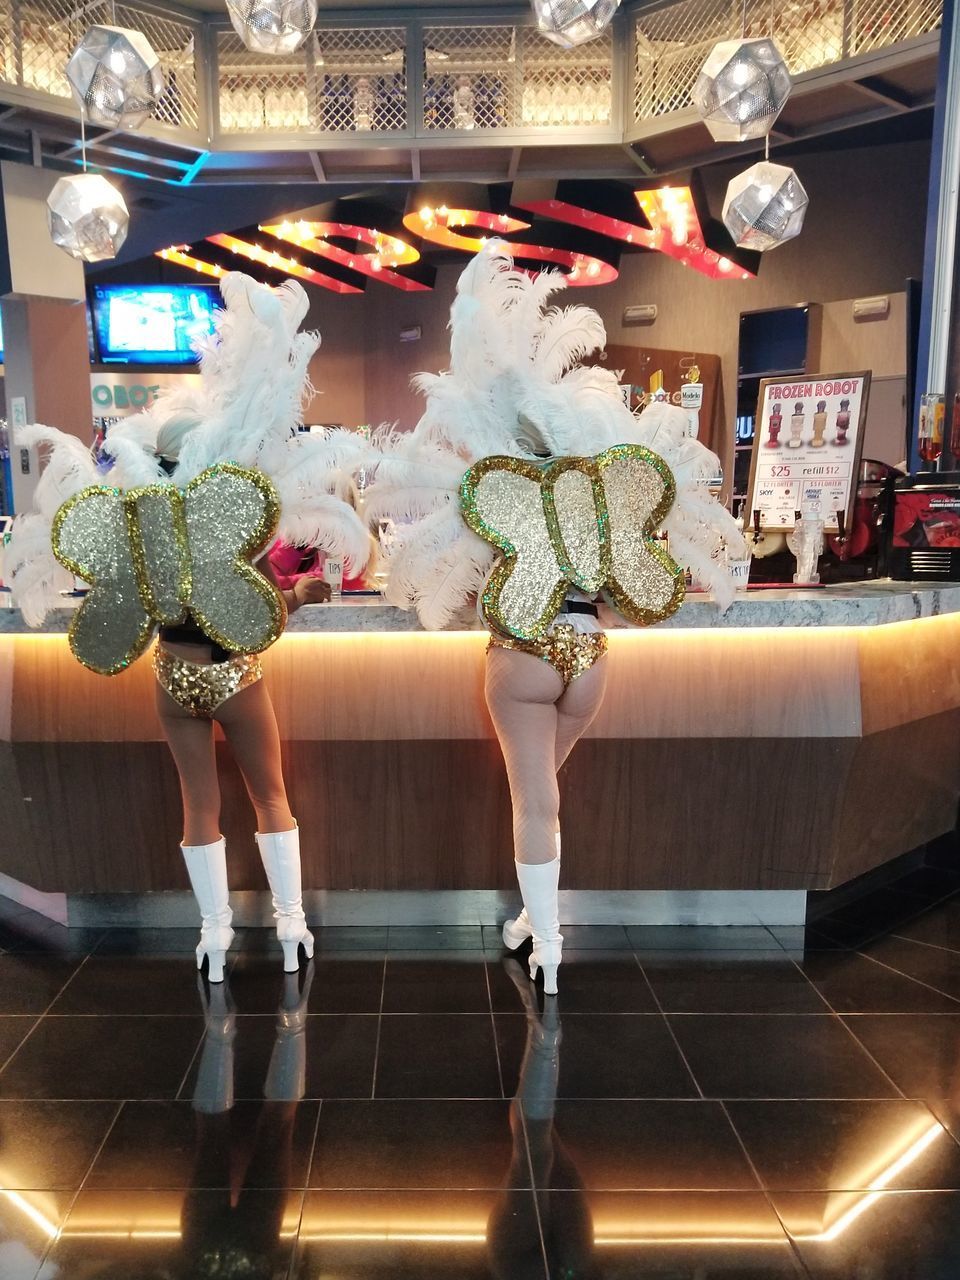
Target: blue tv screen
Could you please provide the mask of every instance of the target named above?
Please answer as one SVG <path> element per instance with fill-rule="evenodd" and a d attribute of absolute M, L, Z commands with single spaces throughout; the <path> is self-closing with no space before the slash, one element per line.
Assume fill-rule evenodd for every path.
<path fill-rule="evenodd" d="M 214 312 L 221 304 L 217 285 L 152 285 L 146 286 L 98 285 L 93 290 L 93 312 L 98 354 L 102 363 L 185 365 L 196 363 L 195 341 L 212 333 Z"/>

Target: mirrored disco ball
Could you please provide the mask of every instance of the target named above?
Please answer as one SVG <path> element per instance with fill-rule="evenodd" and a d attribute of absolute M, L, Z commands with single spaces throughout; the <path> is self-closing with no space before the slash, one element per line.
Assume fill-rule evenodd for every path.
<path fill-rule="evenodd" d="M 731 180 L 727 189 L 722 215 L 724 224 L 739 247 L 759 251 L 769 250 L 795 237 L 800 233 L 809 201 L 806 191 L 791 168 L 765 161 L 761 161 Z"/>
<path fill-rule="evenodd" d="M 48 224 L 52 241 L 72 256 L 86 262 L 97 262 L 114 258 L 124 243 L 128 232 L 129 214 L 121 193 L 101 174 L 81 173 L 60 178 L 47 198 Z"/>
<path fill-rule="evenodd" d="M 254 52 L 275 55 L 292 53 L 300 47 L 315 25 L 318 6 L 317 0 L 227 0 L 227 8 L 233 27 L 247 48 Z"/>
<path fill-rule="evenodd" d="M 791 87 L 791 79 L 786 63 L 772 38 L 724 41 L 717 44 L 708 56 L 692 91 L 693 102 L 714 140 L 720 142 L 737 142 L 766 136 L 788 99 Z"/>
<path fill-rule="evenodd" d="M 146 38 L 140 32 L 109 26 L 93 25 L 76 46 L 67 64 L 66 73 L 75 97 L 91 122 L 110 128 L 137 129 L 150 116 L 165 88 L 164 76 L 157 56 Z"/>
<path fill-rule="evenodd" d="M 532 6 L 539 30 L 545 37 L 565 49 L 571 49 L 598 37 L 610 23 L 620 4 L 620 0 L 532 0 Z"/>

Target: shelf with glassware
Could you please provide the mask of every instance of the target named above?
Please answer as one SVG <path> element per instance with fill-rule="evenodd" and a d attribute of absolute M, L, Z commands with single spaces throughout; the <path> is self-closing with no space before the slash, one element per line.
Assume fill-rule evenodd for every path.
<path fill-rule="evenodd" d="M 314 56 L 294 55 L 284 58 L 266 57 L 244 50 L 231 34 L 223 34 L 218 52 L 218 72 L 220 127 L 226 132 L 311 130 L 324 133 L 397 131 L 407 126 L 407 88 L 404 48 L 391 55 L 368 49 L 318 49 Z"/>
<path fill-rule="evenodd" d="M 502 129 L 514 126 L 547 128 L 570 127 L 608 127 L 612 119 L 612 91 L 608 71 L 603 69 L 563 81 L 552 70 L 527 74 L 520 70 L 505 73 L 491 72 L 488 64 L 453 68 L 448 65 L 427 74 L 424 86 L 424 127 L 429 130 L 445 131 L 456 129 Z"/>
<path fill-rule="evenodd" d="M 220 128 L 226 132 L 313 130 L 323 133 L 363 132 L 389 132 L 404 128 L 406 118 L 407 89 L 402 73 L 384 74 L 382 69 L 321 71 L 306 75 L 300 66 L 295 82 L 287 73 L 246 67 L 239 69 L 221 67 L 219 102 Z"/>

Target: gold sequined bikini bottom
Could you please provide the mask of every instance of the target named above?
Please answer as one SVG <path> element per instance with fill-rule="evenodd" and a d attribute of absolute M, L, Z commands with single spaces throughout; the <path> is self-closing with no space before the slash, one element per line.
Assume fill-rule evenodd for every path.
<path fill-rule="evenodd" d="M 491 635 L 488 648 L 497 647 L 520 651 L 539 658 L 554 667 L 566 686 L 593 666 L 608 650 L 608 639 L 604 632 L 578 633 L 571 624 L 558 623 L 544 636 L 536 640 L 522 640 Z"/>
<path fill-rule="evenodd" d="M 154 651 L 153 668 L 159 684 L 178 704 L 192 715 L 199 718 L 211 718 L 220 706 L 232 696 L 260 680 L 262 676 L 262 669 L 259 655 L 236 655 L 221 663 L 194 663 L 183 659 L 158 645 Z"/>

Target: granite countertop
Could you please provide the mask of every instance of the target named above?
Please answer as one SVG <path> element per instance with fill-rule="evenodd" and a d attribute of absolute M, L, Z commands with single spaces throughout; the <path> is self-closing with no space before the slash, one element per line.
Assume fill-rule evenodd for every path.
<path fill-rule="evenodd" d="M 765 589 L 739 593 L 731 607 L 722 615 L 710 597 L 691 594 L 675 616 L 660 626 L 673 629 L 751 628 L 879 625 L 960 611 L 960 583 L 913 583 L 884 580 L 849 584 L 819 589 Z M 414 616 L 385 603 L 379 596 L 345 596 L 326 605 L 307 605 L 289 618 L 288 632 L 406 632 L 422 630 Z M 0 635 L 30 632 L 19 611 L 4 606 L 10 595 L 0 591 Z M 47 633 L 64 633 L 78 601 L 65 601 L 65 606 L 50 613 L 39 631 Z"/>

